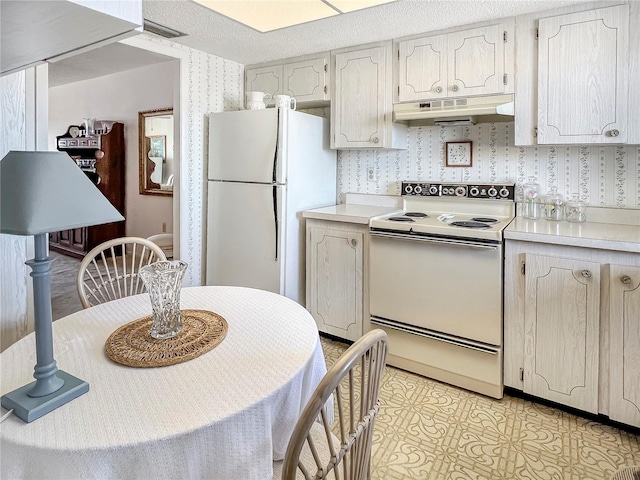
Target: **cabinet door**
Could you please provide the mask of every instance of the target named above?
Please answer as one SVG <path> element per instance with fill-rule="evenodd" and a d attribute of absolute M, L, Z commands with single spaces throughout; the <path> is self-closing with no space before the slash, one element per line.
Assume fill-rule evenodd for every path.
<path fill-rule="evenodd" d="M 610 296 L 609 300 L 610 322 L 610 380 L 609 415 L 611 419 L 640 428 L 640 267 L 635 266 L 610 265 Z"/>
<path fill-rule="evenodd" d="M 538 85 L 538 144 L 597 143 L 625 143 L 627 135 L 628 35 L 628 4 L 542 19 L 539 22 Z"/>
<path fill-rule="evenodd" d="M 526 254 L 525 334 L 524 391 L 536 396 L 593 413 L 598 413 L 598 360 L 599 338 L 600 269 L 598 263 Z"/>
<path fill-rule="evenodd" d="M 362 336 L 363 296 L 363 233 L 330 229 L 310 226 L 307 235 L 309 253 L 307 307 L 317 322 L 320 331 L 354 341 Z"/>
<path fill-rule="evenodd" d="M 355 148 L 382 147 L 385 139 L 386 89 L 386 50 L 384 46 L 380 46 L 356 51 L 351 51 L 335 55 L 335 100 L 332 104 L 332 148 Z"/>
<path fill-rule="evenodd" d="M 447 93 L 446 74 L 446 57 L 445 53 L 446 43 L 446 36 L 442 35 L 404 41 L 398 43 L 399 53 L 399 61 L 398 65 L 399 71 L 398 79 L 399 83 L 399 101 L 402 102 L 445 97 Z"/>
<path fill-rule="evenodd" d="M 484 95 L 504 92 L 504 28 L 500 25 L 492 25 L 485 27 L 453 33 L 447 36 L 448 65 L 447 72 L 448 83 L 446 96 L 453 97 L 457 96 Z"/>
<path fill-rule="evenodd" d="M 326 57 L 325 57 L 285 64 L 283 67 L 283 93 L 291 96 L 295 98 L 298 104 L 302 104 L 310 102 L 322 102 L 329 99 L 326 78 L 326 73 L 328 62 Z"/>
<path fill-rule="evenodd" d="M 245 91 L 259 91 L 271 94 L 272 97 L 283 92 L 282 78 L 283 74 L 283 68 L 281 64 L 273 66 L 247 69 L 245 72 L 245 76 L 246 82 Z"/>

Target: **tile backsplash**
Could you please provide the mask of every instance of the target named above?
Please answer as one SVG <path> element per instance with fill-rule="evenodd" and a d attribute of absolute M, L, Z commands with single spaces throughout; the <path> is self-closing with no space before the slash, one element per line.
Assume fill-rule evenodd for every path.
<path fill-rule="evenodd" d="M 640 208 L 640 146 L 548 146 L 526 147 L 514 146 L 513 123 L 489 123 L 469 126 L 442 127 L 438 126 L 409 127 L 407 135 L 408 150 L 343 150 L 338 153 L 338 183 L 339 201 L 343 203 L 346 192 L 357 193 L 399 195 L 402 180 L 473 182 L 515 182 L 519 188 L 532 176 L 536 177 L 544 193 L 553 185 L 568 199 L 576 192 L 592 206 Z M 445 167 L 444 153 L 445 141 L 472 140 L 472 167 Z M 368 172 L 372 168 L 374 175 L 373 180 L 368 180 Z"/>

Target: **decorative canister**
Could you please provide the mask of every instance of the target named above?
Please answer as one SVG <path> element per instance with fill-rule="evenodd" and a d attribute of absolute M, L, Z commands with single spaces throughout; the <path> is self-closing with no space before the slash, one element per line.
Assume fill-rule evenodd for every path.
<path fill-rule="evenodd" d="M 559 221 L 563 219 L 564 215 L 564 200 L 562 194 L 558 193 L 557 187 L 553 186 L 554 187 L 550 187 L 550 191 L 545 195 L 544 202 L 544 219 L 554 221 Z"/>
<path fill-rule="evenodd" d="M 567 201 L 565 205 L 565 220 L 578 223 L 586 221 L 586 210 L 587 204 L 585 201 L 581 200 L 579 194 L 576 193 L 572 194 L 572 199 Z"/>
<path fill-rule="evenodd" d="M 183 276 L 187 268 L 187 263 L 178 260 L 160 261 L 145 266 L 139 269 L 139 274 L 144 282 L 151 301 L 152 309 L 152 322 L 151 337 L 158 339 L 167 339 L 178 335 L 182 329 L 182 320 L 180 314 L 180 295 Z"/>
<path fill-rule="evenodd" d="M 532 177 L 528 177 L 528 182 L 523 185 L 523 197 L 522 216 L 531 219 L 537 219 L 541 217 L 540 186 L 536 181 L 536 177 L 530 176 Z"/>

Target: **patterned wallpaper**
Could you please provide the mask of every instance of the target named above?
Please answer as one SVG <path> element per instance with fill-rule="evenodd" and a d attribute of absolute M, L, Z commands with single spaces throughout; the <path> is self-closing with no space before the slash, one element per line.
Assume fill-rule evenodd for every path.
<path fill-rule="evenodd" d="M 139 35 L 122 42 L 156 51 L 163 54 L 180 58 L 181 64 L 180 98 L 187 105 L 181 105 L 180 111 L 185 118 L 181 118 L 182 134 L 179 193 L 180 197 L 180 258 L 190 264 L 185 275 L 184 285 L 201 285 L 203 279 L 202 270 L 204 266 L 203 245 L 206 201 L 205 196 L 205 164 L 208 147 L 208 113 L 241 109 L 243 93 L 244 66 L 236 62 L 212 55 L 163 39 L 149 35 Z M 178 221 L 174 216 L 174 228 Z"/>
<path fill-rule="evenodd" d="M 400 193 L 400 182 L 404 180 L 425 180 L 467 182 L 514 182 L 519 186 L 526 182 L 529 176 L 535 176 L 544 193 L 552 186 L 557 186 L 559 192 L 570 198 L 573 193 L 577 193 L 592 206 L 625 207 L 640 208 L 640 146 L 552 146 L 522 147 L 514 146 L 513 123 L 493 123 L 468 126 L 446 127 L 433 126 L 409 127 L 407 137 L 408 150 L 358 150 L 340 151 L 338 157 L 338 183 L 339 201 L 343 203 L 345 192 L 396 195 Z M 445 167 L 444 154 L 445 141 L 472 140 L 472 160 L 471 168 Z M 372 167 L 374 171 L 374 181 L 367 181 L 367 172 Z"/>

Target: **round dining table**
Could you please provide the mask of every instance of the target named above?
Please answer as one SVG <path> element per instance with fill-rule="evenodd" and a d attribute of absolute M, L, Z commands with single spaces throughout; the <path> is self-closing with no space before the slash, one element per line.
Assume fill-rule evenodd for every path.
<path fill-rule="evenodd" d="M 65 317 L 53 323 L 54 353 L 59 368 L 89 383 L 89 392 L 28 424 L 11 414 L 0 426 L 1 475 L 3 479 L 189 479 L 244 480 L 272 478 L 272 462 L 283 458 L 292 430 L 303 408 L 327 370 L 315 321 L 303 307 L 291 300 L 270 292 L 240 287 L 207 286 L 182 288 L 180 309 L 197 309 L 215 312 L 227 321 L 228 331 L 223 341 L 210 351 L 185 362 L 163 367 L 143 368 L 128 367 L 111 361 L 105 353 L 105 342 L 112 332 L 129 322 L 151 314 L 151 303 L 147 293 L 105 303 Z M 34 334 L 29 334 L 0 354 L 0 375 L 3 394 L 30 382 L 36 360 Z"/>

